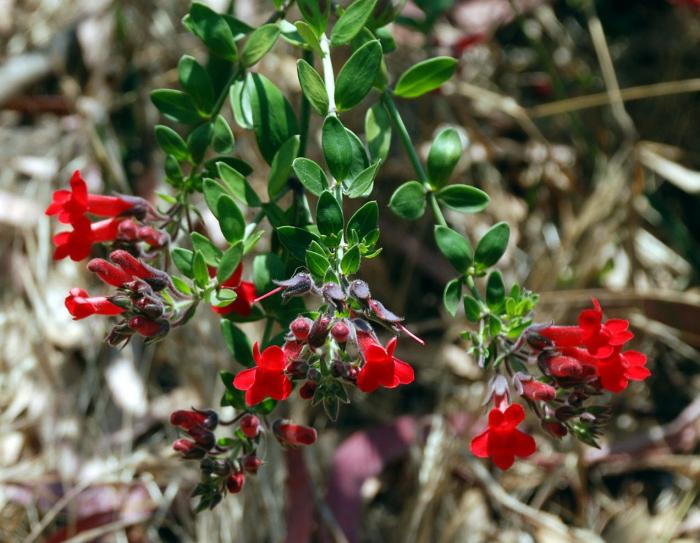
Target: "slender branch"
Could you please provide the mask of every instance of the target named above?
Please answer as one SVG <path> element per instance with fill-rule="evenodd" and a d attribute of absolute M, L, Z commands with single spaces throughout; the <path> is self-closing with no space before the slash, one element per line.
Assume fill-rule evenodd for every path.
<path fill-rule="evenodd" d="M 330 42 L 324 32 L 319 40 L 322 53 L 322 62 L 324 83 L 329 103 L 328 115 L 337 116 L 335 100 L 335 84 L 334 73 L 330 51 Z"/>

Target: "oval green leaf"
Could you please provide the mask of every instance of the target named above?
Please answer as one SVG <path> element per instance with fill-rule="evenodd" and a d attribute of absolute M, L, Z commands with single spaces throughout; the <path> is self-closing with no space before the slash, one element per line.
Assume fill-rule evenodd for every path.
<path fill-rule="evenodd" d="M 436 137 L 431 146 L 427 162 L 427 172 L 431 185 L 435 187 L 441 187 L 446 184 L 463 152 L 462 142 L 458 132 L 453 128 L 444 128 Z"/>
<path fill-rule="evenodd" d="M 481 190 L 474 187 L 462 184 L 446 186 L 436 193 L 437 199 L 443 204 L 449 208 L 464 213 L 476 213 L 483 210 L 488 206 L 490 199 L 488 195 Z"/>
<path fill-rule="evenodd" d="M 437 246 L 442 253 L 459 273 L 465 273 L 472 262 L 472 249 L 469 242 L 462 235 L 446 226 L 438 225 L 435 227 L 434 234 Z"/>
<path fill-rule="evenodd" d="M 474 255 L 474 260 L 478 269 L 483 270 L 497 263 L 506 251 L 508 243 L 510 231 L 509 225 L 504 222 L 500 222 L 490 228 L 477 244 Z"/>
<path fill-rule="evenodd" d="M 389 206 L 394 213 L 400 217 L 409 220 L 417 220 L 424 214 L 426 206 L 425 192 L 422 184 L 416 181 L 409 181 L 398 187 L 390 199 Z"/>
<path fill-rule="evenodd" d="M 322 148 L 324 157 L 331 173 L 337 180 L 344 180 L 350 170 L 353 158 L 352 149 L 352 143 L 345 128 L 339 119 L 334 116 L 328 116 L 324 123 L 322 131 Z"/>
<path fill-rule="evenodd" d="M 292 165 L 294 171 L 305 189 L 316 196 L 320 196 L 323 191 L 328 187 L 328 181 L 326 175 L 318 164 L 312 160 L 300 157 L 295 159 Z"/>
<path fill-rule="evenodd" d="M 405 98 L 415 98 L 427 93 L 438 88 L 446 81 L 450 79 L 455 72 L 457 65 L 457 60 L 451 57 L 436 57 L 421 62 L 411 67 L 401 75 L 394 90 L 395 95 Z"/>
<path fill-rule="evenodd" d="M 382 48 L 377 39 L 366 43 L 356 50 L 345 64 L 337 76 L 335 92 L 335 100 L 338 111 L 351 109 L 362 101 L 371 89 L 381 64 L 382 56 Z"/>
<path fill-rule="evenodd" d="M 324 83 L 319 73 L 304 59 L 297 60 L 297 72 L 302 92 L 316 112 L 323 116 L 328 112 L 329 102 Z"/>

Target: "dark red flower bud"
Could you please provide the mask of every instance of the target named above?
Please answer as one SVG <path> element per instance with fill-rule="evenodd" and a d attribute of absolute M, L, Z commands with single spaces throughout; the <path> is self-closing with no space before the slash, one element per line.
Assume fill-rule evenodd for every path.
<path fill-rule="evenodd" d="M 253 474 L 257 473 L 263 462 L 261 459 L 254 454 L 250 454 L 243 458 L 242 463 L 241 463 L 244 470 L 246 472 Z"/>
<path fill-rule="evenodd" d="M 559 422 L 551 420 L 546 420 L 541 423 L 544 430 L 545 430 L 553 436 L 557 438 L 562 438 L 567 435 L 568 431 L 565 425 Z"/>
<path fill-rule="evenodd" d="M 292 424 L 289 420 L 283 419 L 278 419 L 273 424 L 272 428 L 275 436 L 281 445 L 291 447 L 296 447 L 304 445 L 311 445 L 317 440 L 317 431 L 313 428 L 301 425 Z"/>
<path fill-rule="evenodd" d="M 182 438 L 177 440 L 173 443 L 173 449 L 177 452 L 181 453 L 185 459 L 202 459 L 206 454 L 206 450 L 200 447 L 195 443 L 187 439 Z"/>
<path fill-rule="evenodd" d="M 152 275 L 152 271 L 138 259 L 125 250 L 119 250 L 111 251 L 110 258 L 113 262 L 121 267 L 125 271 L 131 275 L 144 279 L 150 278 Z"/>
<path fill-rule="evenodd" d="M 170 415 L 170 423 L 175 426 L 179 427 L 186 431 L 188 431 L 197 426 L 203 425 L 206 419 L 206 415 L 204 412 L 200 412 L 188 410 L 177 410 Z"/>
<path fill-rule="evenodd" d="M 245 479 L 244 473 L 241 470 L 232 474 L 227 478 L 226 482 L 226 486 L 229 493 L 235 494 L 241 491 L 244 485 Z"/>
<path fill-rule="evenodd" d="M 318 382 L 321 378 L 321 373 L 317 368 L 311 367 L 310 367 L 307 372 L 306 377 L 311 381 Z"/>
<path fill-rule="evenodd" d="M 338 378 L 342 376 L 346 373 L 346 365 L 342 361 L 338 360 L 334 360 L 331 364 L 330 369 L 332 376 Z"/>
<path fill-rule="evenodd" d="M 553 345 L 553 342 L 549 339 L 535 332 L 527 332 L 526 337 L 527 343 L 533 348 L 537 350 L 542 350 Z"/>
<path fill-rule="evenodd" d="M 291 322 L 290 329 L 295 338 L 299 341 L 306 341 L 309 335 L 313 322 L 311 319 L 304 317 L 299 316 Z"/>
<path fill-rule="evenodd" d="M 138 241 L 138 233 L 139 227 L 137 223 L 130 219 L 120 221 L 117 229 L 118 233 L 118 239 L 126 241 Z"/>
<path fill-rule="evenodd" d="M 336 322 L 333 326 L 331 330 L 331 334 L 334 340 L 338 343 L 345 343 L 348 339 L 350 335 L 350 330 L 348 326 L 343 322 Z"/>
<path fill-rule="evenodd" d="M 300 397 L 307 400 L 313 398 L 315 392 L 318 387 L 317 383 L 312 381 L 307 381 L 299 390 Z"/>
<path fill-rule="evenodd" d="M 153 248 L 160 248 L 165 246 L 169 240 L 167 233 L 149 226 L 143 226 L 138 229 L 138 239 L 147 243 Z"/>
<path fill-rule="evenodd" d="M 245 414 L 241 419 L 239 424 L 242 431 L 247 437 L 253 439 L 259 434 L 260 430 L 260 422 L 258 418 L 254 415 L 250 414 Z"/>
<path fill-rule="evenodd" d="M 349 366 L 346 370 L 346 374 L 344 378 L 349 381 L 352 382 L 356 382 L 360 370 L 357 367 L 353 366 Z"/>
<path fill-rule="evenodd" d="M 321 314 L 314 322 L 311 328 L 308 339 L 309 346 L 316 348 L 323 346 L 329 333 L 329 328 L 331 320 L 330 316 L 326 314 Z"/>
<path fill-rule="evenodd" d="M 143 316 L 135 316 L 129 319 L 128 324 L 130 328 L 145 337 L 153 337 L 162 335 L 169 330 L 169 326 L 168 322 L 163 320 L 155 321 Z"/>
<path fill-rule="evenodd" d="M 523 390 L 522 394 L 529 399 L 533 401 L 552 401 L 556 396 L 556 389 L 550 385 L 533 379 L 531 380 L 522 382 L 522 386 Z"/>
<path fill-rule="evenodd" d="M 554 356 L 548 360 L 546 364 L 550 374 L 555 377 L 562 378 L 577 378 L 583 376 L 584 372 L 582 364 L 574 358 L 566 356 Z"/>
<path fill-rule="evenodd" d="M 308 370 L 308 365 L 306 361 L 300 360 L 296 360 L 291 362 L 286 371 L 288 375 L 294 379 L 297 379 L 306 377 Z"/>
<path fill-rule="evenodd" d="M 207 450 L 211 449 L 216 444 L 216 438 L 214 434 L 203 427 L 199 426 L 196 426 L 186 431 L 189 432 L 188 433 L 200 447 L 204 448 Z"/>
<path fill-rule="evenodd" d="M 119 267 L 103 259 L 97 258 L 89 261 L 87 267 L 88 270 L 97 274 L 100 279 L 107 284 L 117 287 L 120 287 L 132 279 L 131 275 Z"/>

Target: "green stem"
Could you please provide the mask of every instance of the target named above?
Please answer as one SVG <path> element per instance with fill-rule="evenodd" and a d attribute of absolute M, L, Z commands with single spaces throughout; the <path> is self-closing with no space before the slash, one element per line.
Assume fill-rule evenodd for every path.
<path fill-rule="evenodd" d="M 476 287 L 474 279 L 474 277 L 470 274 L 471 275 L 467 275 L 466 282 L 467 286 L 472 294 L 477 300 L 482 301 L 482 299 L 481 295 Z"/>
<path fill-rule="evenodd" d="M 415 172 L 428 194 L 428 199 L 437 223 L 443 226 L 448 225 L 440 208 L 423 166 L 403 120 L 389 91 L 385 91 L 382 96 L 382 101 L 393 123 L 399 134 L 400 139 Z"/>

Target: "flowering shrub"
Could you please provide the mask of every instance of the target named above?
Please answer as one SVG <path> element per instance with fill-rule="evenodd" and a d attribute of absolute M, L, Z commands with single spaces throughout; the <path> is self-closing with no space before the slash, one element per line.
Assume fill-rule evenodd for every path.
<path fill-rule="evenodd" d="M 316 430 L 284 419 L 269 420 L 272 411 L 297 390 L 301 398 L 321 405 L 332 420 L 354 386 L 364 393 L 413 383 L 414 367 L 396 356 L 401 336 L 423 344 L 396 315 L 372 294 L 370 286 L 357 277 L 363 262 L 380 254 L 379 203 L 369 199 L 347 219 L 345 200 L 372 198 L 374 180 L 387 154 L 395 130 L 417 177 L 398 186 L 388 205 L 395 215 L 410 222 L 432 213 L 436 246 L 454 268 L 456 277 L 445 285 L 443 302 L 453 317 L 461 305 L 472 326 L 464 334 L 469 352 L 491 376 L 486 404 L 493 402 L 486 429 L 472 440 L 472 452 L 504 469 L 536 452 L 535 439 L 518 428 L 525 421 L 525 404 L 547 433 L 559 438 L 569 434 L 594 446 L 608 411 L 600 395 L 624 390 L 630 381 L 649 377 L 644 354 L 622 348 L 632 337 L 627 320 L 605 319 L 599 303 L 581 313 L 577 326 L 538 324 L 532 320 L 538 296 L 516 284 L 508 289 L 495 266 L 506 251 L 511 231 L 505 222 L 495 224 L 475 243 L 449 226 L 442 210 L 477 214 L 489 205 L 489 195 L 471 185 L 449 182 L 464 145 L 455 128 L 445 128 L 433 139 L 425 164 L 419 157 L 395 102 L 437 91 L 455 72 L 457 61 L 449 57 L 430 58 L 411 67 L 390 86 L 391 22 L 402 4 L 362 0 L 332 11 L 330 1 L 298 0 L 301 20 L 289 22 L 291 1 L 275 1 L 276 12 L 258 29 L 195 2 L 182 23 L 205 44 L 210 54 L 206 65 L 184 55 L 177 66 L 182 90 L 158 89 L 150 97 L 162 114 L 179 127 L 156 126 L 156 139 L 166 155 L 166 178 L 174 195 L 164 197 L 166 209 L 158 210 L 140 197 L 91 195 L 78 171 L 70 181 L 70 190 L 57 191 L 46 212 L 73 229 L 54 236 L 56 259 L 86 260 L 93 252 L 108 250 L 108 258 L 93 258 L 86 266 L 113 290 L 108 296 L 91 296 L 81 288 L 71 289 L 64 303 L 75 320 L 97 314 L 117 317 L 106 342 L 121 347 L 137 335 L 152 343 L 188 322 L 204 303 L 220 317 L 221 331 L 233 358 L 245 369 L 220 374 L 226 389 L 220 403 L 237 411 L 232 421 L 221 421 L 215 410 L 180 410 L 172 414 L 171 423 L 187 435 L 172 445 L 185 458 L 200 461 L 199 509 L 215 507 L 226 493 L 238 493 L 263 464 L 256 450 L 271 435 L 285 448 L 314 444 Z M 298 49 L 302 56 L 296 65 L 303 98 L 299 114 L 273 82 L 252 69 L 281 38 Z M 237 126 L 253 132 L 261 155 L 269 165 L 266 197 L 256 193 L 247 179 L 253 169 L 236 155 L 233 131 L 221 111 L 228 100 Z M 217 220 L 226 243 L 218 247 L 192 218 L 201 198 Z M 325 168 L 307 155 L 311 112 L 322 116 L 321 147 Z M 356 111 L 369 95 L 380 99 L 366 110 L 363 138 L 343 125 L 342 114 Z M 265 321 L 264 334 L 252 343 L 239 326 L 240 322 Z M 270 251 L 246 260 L 266 231 L 270 234 Z M 352 52 L 336 75 L 331 55 L 341 47 Z M 217 437 L 216 429 L 230 426 L 233 430 Z"/>

